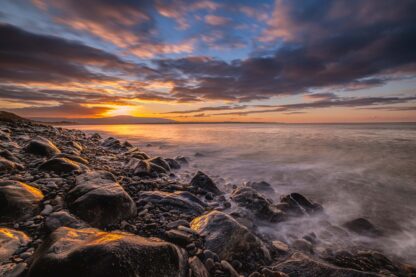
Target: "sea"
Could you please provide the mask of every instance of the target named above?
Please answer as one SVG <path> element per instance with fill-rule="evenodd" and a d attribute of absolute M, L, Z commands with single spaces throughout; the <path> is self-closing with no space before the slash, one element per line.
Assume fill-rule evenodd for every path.
<path fill-rule="evenodd" d="M 230 192 L 233 186 L 241 186 L 248 182 L 265 181 L 271 184 L 275 192 L 265 196 L 276 203 L 282 195 L 293 192 L 301 193 L 310 199 L 323 205 L 327 217 L 332 224 L 341 225 L 350 220 L 361 217 L 366 218 L 385 233 L 384 237 L 366 241 L 369 245 L 386 253 L 392 257 L 415 263 L 416 259 L 416 123 L 382 123 L 378 124 L 154 124 L 132 125 L 87 125 L 65 126 L 65 128 L 78 129 L 90 133 L 97 132 L 104 136 L 111 136 L 128 141 L 150 155 L 171 158 L 178 156 L 186 156 L 191 163 L 176 174 L 188 181 L 199 169 L 214 179 L 224 191 Z M 259 226 L 265 231 L 276 237 L 287 239 L 320 230 L 323 221 L 302 219 L 285 228 L 274 225 Z"/>

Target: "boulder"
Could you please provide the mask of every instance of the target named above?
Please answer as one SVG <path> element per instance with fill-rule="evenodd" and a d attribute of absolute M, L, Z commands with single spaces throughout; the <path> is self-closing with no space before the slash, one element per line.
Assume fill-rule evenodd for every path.
<path fill-rule="evenodd" d="M 271 194 L 275 193 L 275 192 L 272 186 L 268 183 L 264 181 L 259 181 L 261 182 L 249 182 L 247 185 L 247 186 L 252 188 L 256 191 L 263 193 Z"/>
<path fill-rule="evenodd" d="M 207 270 L 205 266 L 197 256 L 196 256 L 189 258 L 188 262 L 191 270 L 192 270 L 192 276 L 195 277 L 209 277 L 210 275 Z"/>
<path fill-rule="evenodd" d="M 115 178 L 111 173 L 104 171 L 93 171 L 77 176 L 76 181 L 76 186 L 68 192 L 67 199 L 68 205 L 72 213 L 73 213 L 90 224 L 95 227 L 104 227 L 113 224 L 115 224 L 122 220 L 130 217 L 136 214 L 136 207 L 134 202 L 124 189 L 116 182 Z"/>
<path fill-rule="evenodd" d="M 180 277 L 185 276 L 187 257 L 183 250 L 172 244 L 155 238 L 146 238 L 122 232 L 105 232 L 95 229 L 76 229 L 61 227 L 51 234 L 36 251 L 28 273 L 29 277 L 40 276 L 44 277 L 53 276 L 71 277 L 75 276 L 102 277 L 124 276 L 128 277 L 145 276 L 153 276 Z"/>
<path fill-rule="evenodd" d="M 56 145 L 49 140 L 45 138 L 41 137 L 37 137 L 28 143 L 28 145 L 23 149 L 27 152 L 35 155 L 42 156 L 50 157 L 55 155 L 61 153 L 61 152 Z"/>
<path fill-rule="evenodd" d="M 9 259 L 15 253 L 18 248 L 26 245 L 30 242 L 30 238 L 24 233 L 23 232 L 7 228 L 1 228 L 0 226 L 0 263 L 4 261 Z"/>
<path fill-rule="evenodd" d="M 211 211 L 211 212 L 196 218 L 190 224 L 191 228 L 197 232 L 201 236 L 205 238 L 205 247 L 210 250 L 216 253 L 221 259 L 231 261 L 236 259 L 242 262 L 244 270 L 254 270 L 255 268 L 251 268 L 254 262 L 258 266 L 267 265 L 271 260 L 270 254 L 265 244 L 256 236 L 230 216 L 224 213 L 217 211 Z"/>
<path fill-rule="evenodd" d="M 66 158 L 59 158 L 55 157 L 55 158 L 50 159 L 39 166 L 39 170 L 46 171 L 51 171 L 57 174 L 61 174 L 68 173 L 75 171 L 80 171 L 81 168 L 79 164 L 76 162 Z"/>
<path fill-rule="evenodd" d="M 322 261 L 314 259 L 300 252 L 296 252 L 285 261 L 274 266 L 273 265 L 273 270 L 283 272 L 287 274 L 291 277 L 303 276 L 308 277 L 322 276 L 333 277 L 357 277 L 376 276 L 380 276 L 380 275 L 368 272 L 362 272 L 357 270 L 338 267 Z"/>
<path fill-rule="evenodd" d="M 119 140 L 112 137 L 109 137 L 102 142 L 102 146 L 109 148 L 118 149 L 122 148 L 121 142 Z"/>
<path fill-rule="evenodd" d="M 284 217 L 284 213 L 280 210 L 275 207 L 270 201 L 266 199 L 260 194 L 252 188 L 248 187 L 241 187 L 236 189 L 232 192 L 231 197 L 238 205 L 243 207 L 251 211 L 260 218 L 276 222 L 280 220 Z"/>
<path fill-rule="evenodd" d="M 170 168 L 176 170 L 181 168 L 181 165 L 174 159 L 169 158 L 165 159 L 168 164 Z"/>
<path fill-rule="evenodd" d="M 166 169 L 147 160 L 141 160 L 136 158 L 132 158 L 126 165 L 127 170 L 128 169 L 135 175 L 143 177 L 158 177 L 160 173 L 161 174 L 167 174 L 168 172 Z"/>
<path fill-rule="evenodd" d="M 202 172 L 198 171 L 196 175 L 192 178 L 190 185 L 194 188 L 196 189 L 200 189 L 206 192 L 211 192 L 217 195 L 222 194 L 222 193 L 218 188 L 216 184 L 212 181 L 212 179 Z"/>
<path fill-rule="evenodd" d="M 62 211 L 54 212 L 47 216 L 45 220 L 45 226 L 48 231 L 52 232 L 62 226 L 78 229 L 83 228 L 85 228 L 89 226 L 69 213 L 63 210 Z"/>
<path fill-rule="evenodd" d="M 371 222 L 364 218 L 359 218 L 346 222 L 343 226 L 350 231 L 357 234 L 365 236 L 374 237 L 380 236 L 382 235 L 382 231 L 381 231 L 374 226 Z"/>
<path fill-rule="evenodd" d="M 149 202 L 153 204 L 169 206 L 179 209 L 187 213 L 190 213 L 196 215 L 200 215 L 205 211 L 204 208 L 206 205 L 200 200 L 192 194 L 188 192 L 180 191 L 171 193 L 167 192 L 157 191 L 148 191 L 139 193 L 139 200 L 138 205 L 144 205 Z"/>
<path fill-rule="evenodd" d="M 356 251 L 356 253 L 351 253 L 347 251 L 338 251 L 333 254 L 329 256 L 324 258 L 328 262 L 337 266 L 345 268 L 349 268 L 354 269 L 359 271 L 363 271 L 376 273 L 383 272 L 392 276 L 412 276 L 409 271 L 407 273 L 407 268 L 401 264 L 396 264 L 380 253 L 375 251 Z"/>
<path fill-rule="evenodd" d="M 9 160 L 2 157 L 0 157 L 0 172 L 5 172 L 10 171 L 16 169 L 23 169 L 23 166 L 14 162 Z"/>
<path fill-rule="evenodd" d="M 167 172 L 171 170 L 171 169 L 168 163 L 163 158 L 159 157 L 154 157 L 156 158 L 152 158 L 147 161 L 153 164 L 161 167 L 167 171 Z"/>
<path fill-rule="evenodd" d="M 76 155 L 70 154 L 62 153 L 57 155 L 54 157 L 61 158 L 65 158 L 81 164 L 88 165 L 89 162 L 84 158 L 78 155 Z"/>
<path fill-rule="evenodd" d="M 10 161 L 16 162 L 17 163 L 21 162 L 20 161 L 14 154 L 9 151 L 10 150 L 5 149 L 5 150 L 0 151 L 0 157 L 2 157 Z"/>
<path fill-rule="evenodd" d="M 10 134 L 7 133 L 1 130 L 0 131 L 0 140 L 3 141 L 11 141 Z"/>
<path fill-rule="evenodd" d="M 293 215 L 310 215 L 315 213 L 322 212 L 323 210 L 322 206 L 316 203 L 313 203 L 307 199 L 307 198 L 302 195 L 298 193 L 292 193 L 290 194 L 282 197 L 281 202 L 277 207 L 286 213 Z"/>
<path fill-rule="evenodd" d="M 40 202 L 44 197 L 41 191 L 36 188 L 21 182 L 17 181 L 9 180 L 0 181 L 0 218 L 7 221 L 10 220 L 16 220 L 16 219 L 32 215 L 34 211 L 38 208 Z"/>

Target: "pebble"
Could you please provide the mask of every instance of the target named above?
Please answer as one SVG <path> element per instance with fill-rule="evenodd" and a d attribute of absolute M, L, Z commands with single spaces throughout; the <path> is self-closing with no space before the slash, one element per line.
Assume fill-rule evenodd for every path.
<path fill-rule="evenodd" d="M 51 205 L 47 204 L 47 206 L 46 204 L 43 210 L 42 209 L 41 215 L 46 215 L 50 214 L 53 210 L 53 207 Z"/>
<path fill-rule="evenodd" d="M 229 273 L 231 277 L 238 277 L 240 276 L 236 270 L 234 269 L 232 265 L 225 260 L 222 260 L 221 263 L 222 267 Z"/>

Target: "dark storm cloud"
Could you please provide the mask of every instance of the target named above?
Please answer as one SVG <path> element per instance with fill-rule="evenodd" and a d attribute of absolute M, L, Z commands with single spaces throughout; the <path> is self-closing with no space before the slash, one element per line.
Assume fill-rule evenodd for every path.
<path fill-rule="evenodd" d="M 216 115 L 241 115 L 256 114 L 274 112 L 282 112 L 295 111 L 307 109 L 318 109 L 336 107 L 350 107 L 357 108 L 361 107 L 372 108 L 371 106 L 394 104 L 399 104 L 411 102 L 416 100 L 416 95 L 411 97 L 374 97 L 352 98 L 338 98 L 335 100 L 322 100 L 313 102 L 283 105 L 275 106 L 271 106 L 267 109 L 254 110 L 237 112 L 221 113 L 213 114 Z M 265 107 L 264 105 L 261 107 Z"/>
<path fill-rule="evenodd" d="M 7 109 L 7 111 L 17 113 L 21 113 L 30 115 L 30 117 L 43 117 L 45 114 L 45 112 L 54 116 L 55 117 L 64 117 L 76 115 L 80 117 L 86 116 L 90 116 L 96 114 L 101 114 L 111 110 L 110 108 L 102 107 L 86 107 L 76 103 L 63 103 L 56 106 L 40 107 L 30 107 L 14 109 Z"/>
<path fill-rule="evenodd" d="M 154 61 L 160 70 L 171 76 L 176 73 L 176 78 L 197 79 L 198 85 L 178 85 L 173 92 L 179 95 L 183 93 L 204 99 L 219 99 L 239 101 L 247 101 L 279 95 L 288 95 L 308 92 L 311 88 L 332 88 L 349 90 L 379 86 L 392 79 L 402 77 L 406 74 L 415 75 L 416 47 L 416 18 L 411 11 L 416 10 L 416 1 L 401 1 L 399 6 L 398 2 L 387 0 L 371 1 L 352 1 L 352 7 L 342 0 L 348 9 L 343 15 L 342 5 L 334 1 L 310 1 L 306 4 L 302 1 L 277 1 L 286 7 L 280 12 L 287 12 L 284 19 L 289 22 L 281 24 L 292 36 L 283 42 L 273 55 L 265 56 L 255 56 L 227 63 L 217 59 L 199 57 L 158 60 Z M 312 30 L 316 29 L 316 36 Z M 277 33 L 284 35 L 282 31 Z M 306 33 L 310 34 L 302 37 Z"/>
<path fill-rule="evenodd" d="M 134 70 L 138 72 L 143 72 L 147 70 L 136 65 L 121 61 L 118 57 L 98 49 L 87 46 L 74 41 L 70 41 L 56 37 L 30 33 L 13 26 L 4 24 L 0 24 L 0 37 L 5 38 L 0 41 L 0 80 L 12 82 L 40 82 L 57 83 L 71 81 L 113 80 L 117 78 L 88 70 L 86 66 L 94 67 L 104 70 L 117 70 L 125 72 Z"/>

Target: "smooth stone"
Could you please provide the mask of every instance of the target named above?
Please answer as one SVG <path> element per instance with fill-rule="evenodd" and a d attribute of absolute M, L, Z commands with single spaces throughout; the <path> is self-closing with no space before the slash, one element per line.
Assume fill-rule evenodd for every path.
<path fill-rule="evenodd" d="M 159 157 L 155 157 L 155 158 L 148 159 L 147 161 L 160 167 L 161 167 L 167 171 L 170 171 L 171 169 L 168 163 L 163 158 Z"/>
<path fill-rule="evenodd" d="M 216 195 L 222 194 L 222 193 L 218 188 L 216 184 L 214 183 L 212 179 L 202 172 L 198 171 L 196 175 L 192 178 L 190 185 L 194 188 L 198 188 L 208 192 L 212 192 Z"/>
<path fill-rule="evenodd" d="M 270 254 L 265 244 L 256 236 L 230 216 L 224 213 L 217 211 L 212 211 L 194 219 L 191 223 L 191 228 L 197 232 L 201 236 L 205 238 L 205 247 L 214 252 L 223 260 L 230 260 L 237 259 L 241 261 L 246 270 L 255 262 L 260 265 L 268 264 L 271 260 Z"/>
<path fill-rule="evenodd" d="M 221 264 L 225 270 L 229 273 L 231 277 L 240 277 L 240 276 L 236 270 L 234 269 L 232 265 L 225 260 L 223 260 L 222 259 Z"/>
<path fill-rule="evenodd" d="M 66 158 L 52 158 L 39 166 L 39 170 L 46 171 L 51 171 L 58 174 L 69 173 L 74 171 L 78 171 L 81 169 L 80 165 L 76 162 Z"/>
<path fill-rule="evenodd" d="M 136 206 L 133 200 L 121 186 L 116 182 L 115 178 L 111 173 L 104 171 L 91 171 L 76 177 L 76 186 L 70 190 L 67 196 L 67 201 L 70 211 L 94 227 L 103 227 L 120 222 L 121 220 L 130 218 L 136 214 Z"/>
<path fill-rule="evenodd" d="M 381 276 L 374 273 L 364 272 L 352 269 L 338 267 L 325 262 L 324 261 L 316 260 L 300 252 L 296 252 L 285 261 L 273 266 L 273 270 L 278 271 L 285 273 L 290 276 L 316 276 L 339 277 L 352 277 L 350 276 L 358 277 Z"/>
<path fill-rule="evenodd" d="M 101 277 L 126 276 L 126 277 L 149 276 L 185 277 L 187 256 L 185 252 L 173 244 L 154 238 L 147 238 L 122 232 L 105 232 L 95 229 L 76 229 L 61 227 L 51 234 L 36 251 L 28 273 L 28 277 L 41 276 L 45 277 L 54 276 L 69 277 L 78 276 Z"/>
<path fill-rule="evenodd" d="M 181 191 L 171 193 L 167 192 L 157 191 L 147 191 L 139 193 L 139 200 L 138 205 L 143 204 L 149 202 L 154 204 L 165 205 L 169 205 L 182 210 L 182 211 L 198 215 L 202 214 L 204 211 L 204 203 L 200 201 L 197 197 L 190 193 Z"/>
<path fill-rule="evenodd" d="M 29 237 L 24 233 L 20 231 L 7 228 L 1 228 L 0 226 L 0 263 L 9 259 L 18 249 L 19 248 L 26 245 L 31 241 Z"/>
<path fill-rule="evenodd" d="M 192 271 L 192 276 L 195 277 L 208 277 L 210 276 L 205 266 L 200 260 L 198 257 L 195 256 L 188 259 L 188 263 Z"/>
<path fill-rule="evenodd" d="M 41 137 L 37 137 L 30 141 L 26 147 L 24 148 L 26 152 L 36 155 L 50 157 L 61 153 L 61 152 L 56 145 L 49 140 L 45 138 Z"/>
<path fill-rule="evenodd" d="M 50 214 L 53 210 L 53 207 L 51 205 L 47 204 L 48 205 L 45 205 L 44 209 L 41 211 L 41 215 L 46 215 Z"/>
<path fill-rule="evenodd" d="M 45 220 L 45 226 L 48 231 L 51 232 L 59 228 L 64 226 L 76 229 L 79 229 L 88 227 L 88 225 L 83 222 L 67 212 L 62 210 L 63 211 L 54 212 L 47 216 Z"/>
<path fill-rule="evenodd" d="M 0 218 L 7 221 L 27 217 L 33 214 L 38 208 L 40 202 L 44 197 L 42 192 L 36 188 L 21 182 L 12 180 L 6 180 L 4 181 L 0 181 Z"/>
<path fill-rule="evenodd" d="M 275 241 L 272 241 L 272 246 L 277 250 L 280 252 L 287 253 L 289 250 L 289 246 L 285 243 L 277 240 L 273 240 Z"/>
<path fill-rule="evenodd" d="M 89 163 L 86 159 L 80 156 L 71 154 L 63 153 L 57 155 L 54 157 L 61 158 L 65 158 L 75 162 L 80 163 L 86 165 L 90 164 Z"/>
<path fill-rule="evenodd" d="M 382 235 L 382 231 L 381 231 L 374 226 L 371 222 L 364 218 L 358 218 L 353 220 L 346 222 L 343 226 L 350 231 L 357 234 L 372 237 L 377 237 Z"/>

